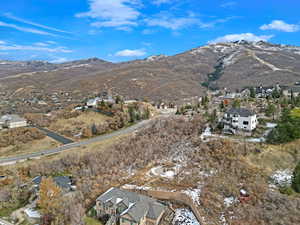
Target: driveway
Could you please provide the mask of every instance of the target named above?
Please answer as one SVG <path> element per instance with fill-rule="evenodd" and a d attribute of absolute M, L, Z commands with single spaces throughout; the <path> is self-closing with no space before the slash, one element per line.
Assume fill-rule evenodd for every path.
<path fill-rule="evenodd" d="M 59 135 L 59 134 L 49 130 L 45 128 L 44 128 L 34 125 L 33 127 L 37 128 L 38 129 L 44 133 L 49 137 L 64 145 L 69 144 L 74 142 L 73 140 L 63 137 L 65 136 Z"/>

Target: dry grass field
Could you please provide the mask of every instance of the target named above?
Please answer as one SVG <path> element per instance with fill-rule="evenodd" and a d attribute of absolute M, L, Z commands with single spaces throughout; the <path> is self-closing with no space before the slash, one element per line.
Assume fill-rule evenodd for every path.
<path fill-rule="evenodd" d="M 31 141 L 27 143 L 20 143 L 15 145 L 11 145 L 7 147 L 1 148 L 0 149 L 0 157 L 14 156 L 24 154 L 36 152 L 43 150 L 54 148 L 59 146 L 59 143 L 48 137 L 47 137 L 42 138 L 44 139 Z"/>
<path fill-rule="evenodd" d="M 50 125 L 49 129 L 57 132 L 61 134 L 72 138 L 75 135 L 80 133 L 82 129 L 88 126 L 92 126 L 93 124 L 98 125 L 104 123 L 109 117 L 99 113 L 88 111 L 89 112 L 84 112 L 82 113 L 78 116 L 73 118 L 67 119 L 60 119 Z"/>
<path fill-rule="evenodd" d="M 262 147 L 258 146 L 257 148 L 261 150 L 261 154 L 257 154 L 253 153 L 246 157 L 252 164 L 260 167 L 264 169 L 269 172 L 280 169 L 284 169 L 288 168 L 290 169 L 294 169 L 297 163 L 300 159 L 300 152 L 299 148 L 300 140 L 297 140 L 291 143 L 278 145 L 266 145 Z"/>

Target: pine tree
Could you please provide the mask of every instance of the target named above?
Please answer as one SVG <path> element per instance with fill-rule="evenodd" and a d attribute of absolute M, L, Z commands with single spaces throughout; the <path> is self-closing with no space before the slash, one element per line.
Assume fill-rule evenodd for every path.
<path fill-rule="evenodd" d="M 255 98 L 256 96 L 255 90 L 252 86 L 250 89 L 250 96 L 251 98 Z"/>
<path fill-rule="evenodd" d="M 292 184 L 292 188 L 298 193 L 300 193 L 300 162 L 299 162 L 295 169 L 293 173 Z"/>

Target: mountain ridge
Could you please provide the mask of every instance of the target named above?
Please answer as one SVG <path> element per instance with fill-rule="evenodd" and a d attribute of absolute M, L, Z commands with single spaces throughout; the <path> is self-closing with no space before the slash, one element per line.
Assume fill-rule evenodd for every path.
<path fill-rule="evenodd" d="M 24 86 L 33 86 L 40 89 L 39 84 L 43 83 L 43 89 L 48 92 L 56 90 L 73 90 L 91 92 L 107 89 L 130 98 L 147 98 L 155 100 L 164 99 L 177 100 L 189 97 L 203 95 L 208 88 L 213 89 L 219 89 L 226 88 L 230 90 L 242 89 L 242 87 L 264 85 L 268 86 L 278 83 L 284 85 L 291 85 L 300 80 L 300 47 L 288 45 L 274 44 L 261 41 L 257 42 L 237 41 L 239 42 L 215 43 L 199 47 L 171 56 L 162 55 L 154 56 L 150 56 L 144 59 L 117 63 L 108 62 L 100 59 L 94 58 L 83 60 L 78 60 L 59 64 L 55 64 L 57 68 L 47 71 L 36 71 L 32 74 L 6 78 L 2 79 L 2 89 L 9 90 L 7 89 L 15 90 L 20 87 L 19 80 L 22 80 Z"/>

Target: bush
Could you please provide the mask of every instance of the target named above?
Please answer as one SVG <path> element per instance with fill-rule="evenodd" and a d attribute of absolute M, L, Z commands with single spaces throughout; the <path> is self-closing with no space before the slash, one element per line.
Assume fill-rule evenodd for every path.
<path fill-rule="evenodd" d="M 293 195 L 295 193 L 292 187 L 288 186 L 283 186 L 285 187 L 282 187 L 279 189 L 280 193 L 288 195 Z"/>
<path fill-rule="evenodd" d="M 293 173 L 292 183 L 292 187 L 295 192 L 300 193 L 300 162 L 299 162 L 295 169 Z"/>
<path fill-rule="evenodd" d="M 273 129 L 270 133 L 267 138 L 267 142 L 273 144 L 287 143 L 295 140 L 300 138 L 300 118 L 292 116 L 290 110 L 285 110 L 287 111 L 284 111 L 280 120 L 277 127 Z"/>

